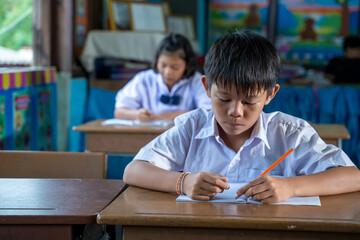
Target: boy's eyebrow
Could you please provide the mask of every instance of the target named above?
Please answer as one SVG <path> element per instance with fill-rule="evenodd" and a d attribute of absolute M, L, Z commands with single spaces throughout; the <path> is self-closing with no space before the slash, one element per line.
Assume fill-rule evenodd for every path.
<path fill-rule="evenodd" d="M 246 97 L 247 99 L 252 98 L 257 98 L 261 97 L 262 93 L 261 95 L 261 92 L 257 93 L 255 93 L 251 95 L 247 95 Z M 232 95 L 227 92 L 227 91 L 219 89 L 218 88 L 218 93 L 221 94 L 229 96 Z"/>
<path fill-rule="evenodd" d="M 255 95 L 256 94 L 252 95 L 248 95 L 247 98 L 257 98 L 261 97 L 262 94 L 260 93 L 257 94 Z"/>
<path fill-rule="evenodd" d="M 218 93 L 226 95 L 230 95 L 227 91 L 219 89 L 218 88 Z"/>

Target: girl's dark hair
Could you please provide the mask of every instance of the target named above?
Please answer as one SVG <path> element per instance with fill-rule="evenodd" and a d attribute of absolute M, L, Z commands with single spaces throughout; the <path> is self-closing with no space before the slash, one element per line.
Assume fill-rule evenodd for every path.
<path fill-rule="evenodd" d="M 204 72 L 207 78 L 209 89 L 213 83 L 224 88 L 234 85 L 236 87 L 238 94 L 241 93 L 247 96 L 258 93 L 263 90 L 267 90 L 268 96 L 277 83 L 281 69 L 281 63 L 280 58 L 274 46 L 265 38 L 251 31 L 242 31 L 227 34 L 223 36 L 214 43 L 206 55 L 205 59 Z"/>
<path fill-rule="evenodd" d="M 165 37 L 161 42 L 156 51 L 154 60 L 152 64 L 152 69 L 158 73 L 157 66 L 158 59 L 161 54 L 169 55 L 173 54 L 178 51 L 178 56 L 186 61 L 186 68 L 183 77 L 188 78 L 192 76 L 195 73 L 197 65 L 196 57 L 191 45 L 187 38 L 182 35 L 178 34 L 171 33 Z"/>

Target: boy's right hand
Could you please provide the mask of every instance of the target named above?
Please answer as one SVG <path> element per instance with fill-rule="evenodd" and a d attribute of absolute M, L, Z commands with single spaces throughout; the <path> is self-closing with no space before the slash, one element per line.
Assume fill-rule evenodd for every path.
<path fill-rule="evenodd" d="M 221 175 L 204 172 L 198 173 L 192 173 L 186 176 L 183 183 L 183 191 L 186 195 L 192 199 L 197 200 L 206 201 L 210 200 L 218 193 L 222 192 L 230 187 L 227 183 L 228 180 L 229 179 Z"/>
<path fill-rule="evenodd" d="M 138 117 L 139 121 L 144 122 L 149 122 L 149 121 L 154 119 L 155 116 L 153 112 L 142 108 L 138 110 Z"/>

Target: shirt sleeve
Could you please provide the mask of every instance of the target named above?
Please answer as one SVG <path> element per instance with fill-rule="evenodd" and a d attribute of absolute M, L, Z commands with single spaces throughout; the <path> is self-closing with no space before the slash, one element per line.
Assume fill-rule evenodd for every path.
<path fill-rule="evenodd" d="M 321 172 L 333 167 L 344 166 L 355 166 L 348 156 L 345 154 L 343 150 L 335 146 L 330 144 L 326 144 L 319 136 L 313 127 L 307 124 L 302 130 L 300 135 L 294 144 L 294 156 L 296 160 L 292 166 L 295 171 L 295 175 L 307 175 L 316 173 Z"/>
<path fill-rule="evenodd" d="M 141 94 L 146 87 L 143 86 L 143 78 L 145 77 L 145 73 L 144 72 L 140 72 L 134 76 L 135 77 L 121 89 L 118 92 L 115 98 L 115 109 L 124 107 L 132 109 L 138 109 L 142 107 L 141 96 Z"/>
<path fill-rule="evenodd" d="M 162 168 L 166 170 L 175 171 L 182 171 L 184 167 L 187 152 L 189 148 L 190 142 L 190 138 L 188 134 L 182 121 L 176 118 L 174 127 L 171 128 L 153 140 L 139 151 L 139 153 L 133 159 L 147 161 L 153 164 L 158 167 Z"/>
<path fill-rule="evenodd" d="M 207 110 L 211 110 L 212 108 L 211 100 L 207 95 L 206 91 L 201 80 L 201 76 L 203 76 L 199 73 L 197 71 L 194 75 L 192 90 L 193 88 L 193 94 L 196 108 L 203 108 Z"/>

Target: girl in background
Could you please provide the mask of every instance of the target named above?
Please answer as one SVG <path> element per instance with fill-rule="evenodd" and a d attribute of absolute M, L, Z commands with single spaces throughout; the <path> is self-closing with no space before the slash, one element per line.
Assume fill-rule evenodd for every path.
<path fill-rule="evenodd" d="M 138 73 L 128 84 L 117 93 L 114 114 L 115 118 L 138 120 L 145 122 L 153 120 L 172 120 L 177 116 L 188 111 L 199 108 L 211 109 L 211 102 L 207 95 L 201 81 L 201 74 L 196 71 L 196 57 L 189 41 L 182 35 L 172 33 L 165 37 L 160 44 L 156 52 L 154 61 L 151 69 Z"/>

